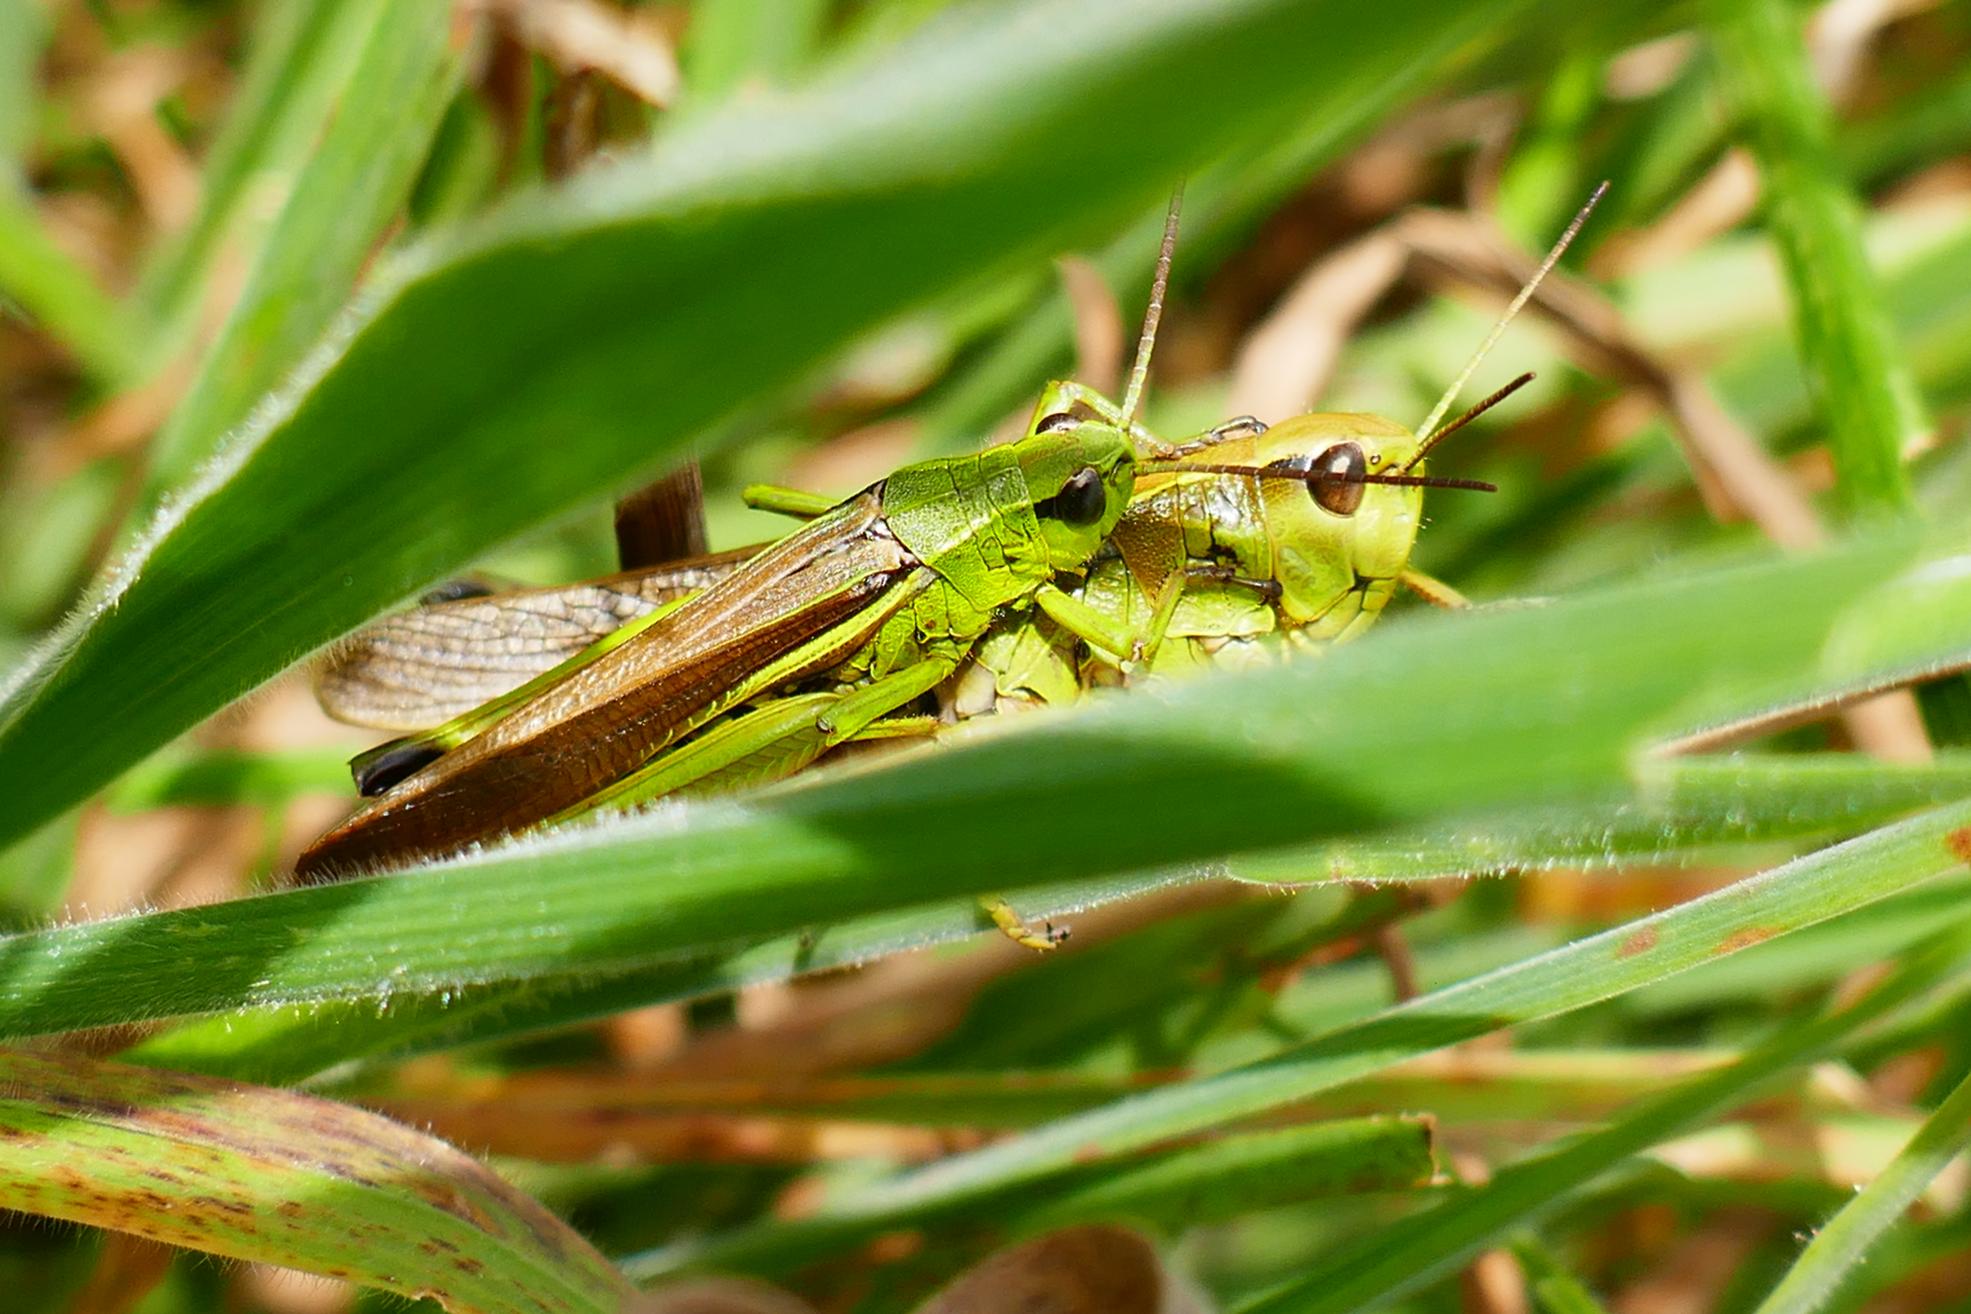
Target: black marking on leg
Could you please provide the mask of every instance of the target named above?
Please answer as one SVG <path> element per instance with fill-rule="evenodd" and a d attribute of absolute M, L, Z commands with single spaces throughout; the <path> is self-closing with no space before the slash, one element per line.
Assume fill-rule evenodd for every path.
<path fill-rule="evenodd" d="M 422 741 L 389 743 L 351 760 L 351 772 L 359 794 L 364 797 L 373 797 L 385 792 L 443 755 L 444 751 L 441 747 Z"/>

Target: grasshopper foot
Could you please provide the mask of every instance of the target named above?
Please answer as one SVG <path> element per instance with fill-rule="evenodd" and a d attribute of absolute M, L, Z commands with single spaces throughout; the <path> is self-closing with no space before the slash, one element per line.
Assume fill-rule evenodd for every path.
<path fill-rule="evenodd" d="M 1030 928 L 1004 899 L 995 897 L 980 899 L 981 905 L 1001 932 L 1021 946 L 1040 952 L 1051 951 L 1070 938 L 1070 929 L 1066 927 L 1057 928 L 1049 921 L 1043 922 L 1041 931 Z"/>

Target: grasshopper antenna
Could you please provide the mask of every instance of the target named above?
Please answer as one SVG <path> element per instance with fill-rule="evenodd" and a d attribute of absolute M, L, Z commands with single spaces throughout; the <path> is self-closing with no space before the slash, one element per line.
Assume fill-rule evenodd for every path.
<path fill-rule="evenodd" d="M 1421 437 L 1419 450 L 1403 468 L 1407 470 L 1419 462 L 1437 442 L 1487 409 L 1525 381 L 1521 380 L 1494 395 L 1442 431 L 1437 426 L 1471 376 L 1570 245 L 1610 185 L 1605 179 L 1596 188 L 1569 224 L 1528 282 L 1522 287 L 1463 370 L 1440 398 L 1418 431 Z"/>
<path fill-rule="evenodd" d="M 1180 219 L 1183 190 L 1181 182 L 1172 195 L 1166 214 L 1161 244 L 1142 330 L 1122 404 L 1120 427 L 1126 434 L 1131 430 L 1147 379 L 1155 340 L 1162 312 Z"/>
<path fill-rule="evenodd" d="M 1261 479 L 1283 479 L 1311 485 L 1334 484 L 1369 484 L 1496 492 L 1496 485 L 1479 480 L 1393 473 L 1349 473 L 1319 469 L 1301 469 L 1281 464 L 1258 466 L 1227 464 L 1209 464 L 1186 461 L 1150 461 L 1142 464 L 1139 469 L 1146 473 L 1204 473 L 1245 476 Z"/>
<path fill-rule="evenodd" d="M 1502 402 L 1537 377 L 1532 371 L 1526 371 L 1468 409 L 1458 417 L 1431 433 L 1418 452 L 1402 469 L 1408 470 L 1424 457 L 1429 451 L 1446 438 Z"/>

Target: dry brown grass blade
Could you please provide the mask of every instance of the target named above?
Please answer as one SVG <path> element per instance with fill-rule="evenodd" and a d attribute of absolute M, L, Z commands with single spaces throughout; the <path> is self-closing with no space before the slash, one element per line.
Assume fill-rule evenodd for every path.
<path fill-rule="evenodd" d="M 692 1280 L 669 1285 L 644 1294 L 627 1307 L 626 1314 L 815 1314 L 814 1306 L 783 1290 L 753 1279 L 717 1277 Z"/>
<path fill-rule="evenodd" d="M 639 1108 L 634 1098 L 611 1100 L 606 1094 L 571 1091 L 556 1095 L 508 1092 L 472 1100 L 406 1098 L 375 1102 L 374 1107 L 392 1118 L 425 1127 L 448 1140 L 485 1152 L 546 1162 L 747 1163 L 801 1165 L 833 1161 L 880 1159 L 903 1163 L 925 1162 L 985 1143 L 984 1133 L 877 1122 L 724 1111 L 668 1112 Z"/>
<path fill-rule="evenodd" d="M 68 1305 L 70 1314 L 125 1314 L 141 1305 L 166 1275 L 175 1252 L 169 1246 L 125 1233 L 110 1233 L 104 1237 L 94 1268 Z"/>
<path fill-rule="evenodd" d="M 748 995 L 741 997 L 742 1024 L 697 1036 L 673 1057 L 648 1069 L 651 1077 L 684 1079 L 756 1076 L 809 1076 L 898 1061 L 924 1050 L 958 1024 L 982 989 L 1002 977 L 1042 966 L 1045 959 L 1003 937 L 993 936 L 960 954 L 916 953 L 887 958 L 860 971 L 810 983 L 777 997 L 787 1002 L 769 1019 L 745 1026 Z M 1195 882 L 1076 915 L 1070 952 L 1172 916 L 1239 899 L 1266 897 L 1257 887 L 1225 882 Z"/>
<path fill-rule="evenodd" d="M 1386 226 L 1361 238 L 1322 260 L 1295 283 L 1281 303 L 1246 339 L 1235 360 L 1226 409 L 1229 414 L 1250 414 L 1269 421 L 1308 410 L 1330 376 L 1341 350 L 1364 317 L 1404 273 L 1408 255 L 1399 233 Z"/>
<path fill-rule="evenodd" d="M 674 101 L 681 86 L 676 54 L 662 30 L 646 18 L 594 0 L 471 0 L 472 5 L 509 23 L 523 44 L 542 53 L 566 74 L 592 69 L 651 105 L 665 108 Z"/>
<path fill-rule="evenodd" d="M 195 69 L 177 50 L 146 45 L 119 52 L 106 60 L 88 96 L 88 110 L 94 127 L 116 155 L 154 228 L 170 231 L 188 222 L 197 204 L 199 185 L 198 169 L 156 112 L 159 104 L 187 81 Z"/>
<path fill-rule="evenodd" d="M 1072 313 L 1077 365 L 1074 377 L 1105 395 L 1114 395 L 1121 382 L 1125 344 L 1125 332 L 1120 305 L 1106 280 L 1090 262 L 1080 257 L 1064 257 L 1056 263 Z"/>
<path fill-rule="evenodd" d="M 915 1314 L 1150 1314 L 1203 1314 L 1204 1307 L 1197 1297 L 1174 1280 L 1148 1241 L 1130 1230 L 1108 1226 L 1071 1227 L 1001 1250 L 972 1267 L 916 1310 Z"/>

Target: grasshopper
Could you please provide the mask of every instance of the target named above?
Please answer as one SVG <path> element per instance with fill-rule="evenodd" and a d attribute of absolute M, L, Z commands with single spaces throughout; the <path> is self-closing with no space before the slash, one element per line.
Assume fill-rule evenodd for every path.
<path fill-rule="evenodd" d="M 908 465 L 763 550 L 708 588 L 654 614 L 552 687 L 543 688 L 485 730 L 438 757 L 311 845 L 297 866 L 304 877 L 385 859 L 437 855 L 555 818 L 640 768 L 707 722 L 775 688 L 829 671 L 837 681 L 856 684 L 872 708 L 903 706 L 944 681 L 1003 609 L 1049 604 L 1062 593 L 1052 580 L 1081 571 L 1120 518 L 1134 486 L 1135 449 L 1126 434 L 1092 422 L 969 456 Z"/>
<path fill-rule="evenodd" d="M 1268 429 L 1249 419 L 1232 420 L 1183 445 L 1164 444 L 1133 423 L 1153 344 L 1174 234 L 1173 207 L 1129 390 L 1121 407 L 1077 383 L 1050 383 L 1020 444 L 1093 429 L 1145 449 L 1128 512 L 1104 524 L 1114 549 L 1082 560 L 1093 572 L 1067 591 L 1045 581 L 1032 597 L 971 639 L 946 715 L 956 719 L 984 709 L 976 695 L 1062 702 L 1091 681 L 1093 663 L 1163 670 L 1204 659 L 1224 663 L 1223 646 L 1275 629 L 1301 647 L 1353 636 L 1371 624 L 1407 572 L 1425 486 L 1488 487 L 1425 476 L 1420 466 L 1430 447 L 1527 381 L 1523 377 L 1424 440 L 1390 421 L 1364 415 L 1309 415 Z M 443 601 L 372 626 L 323 676 L 319 690 L 330 713 L 358 723 L 422 732 L 356 759 L 358 781 L 368 793 L 504 724 L 508 715 L 684 608 L 696 589 L 751 569 L 751 549 L 561 588 Z M 936 719 L 893 715 L 961 667 L 953 645 L 901 678 L 877 674 L 870 649 L 802 687 L 786 678 L 739 717 L 712 714 L 697 735 L 538 820 L 626 806 L 683 789 L 709 791 L 782 778 L 840 742 L 934 729 Z M 749 490 L 753 502 L 830 524 L 841 508 L 787 490 Z M 1000 903 L 994 919 L 1024 943 L 1046 948 L 1055 938 L 1026 932 Z M 765 688 L 756 680 L 718 706 L 730 709 Z"/>
<path fill-rule="evenodd" d="M 386 748 L 357 767 L 374 801 L 318 839 L 296 864 L 303 879 L 445 853 L 659 787 L 680 756 L 696 763 L 712 748 L 745 756 L 772 749 L 782 774 L 940 685 L 1002 615 L 1037 607 L 1092 645 L 1118 643 L 1101 618 L 1054 583 L 1079 576 L 1120 519 L 1135 485 L 1136 449 L 1126 414 L 1121 425 L 1079 421 L 971 455 L 905 466 L 752 555 L 700 591 L 661 605 L 462 724 Z M 1178 205 L 1172 201 L 1143 340 L 1152 343 L 1175 239 Z M 820 685 L 833 711 L 791 721 L 788 714 L 810 706 L 767 697 L 806 685 Z M 754 748 L 762 726 L 788 731 Z"/>
<path fill-rule="evenodd" d="M 1465 385 L 1577 236 L 1609 184 L 1593 191 L 1416 431 L 1378 416 L 1359 413 L 1306 413 L 1269 428 L 1246 416 L 1219 426 L 1215 445 L 1179 444 L 1170 460 L 1142 463 L 1132 505 L 1075 593 L 1080 601 L 1147 636 L 1148 659 L 1138 667 L 1162 675 L 1207 664 L 1221 668 L 1355 638 L 1371 627 L 1401 584 L 1441 607 L 1466 605 L 1457 592 L 1410 567 L 1425 486 L 1491 490 L 1482 482 L 1424 478 L 1425 460 L 1439 444 L 1533 379 L 1524 373 L 1445 424 L 1441 422 Z M 1011 618 L 984 639 L 961 679 L 951 712 L 956 720 L 1010 704 L 1064 701 L 1122 674 L 1102 655 L 1040 619 Z M 1041 395 L 1029 432 L 1085 419 L 1117 422 L 1124 412 L 1100 393 L 1072 382 L 1055 382 Z"/>

